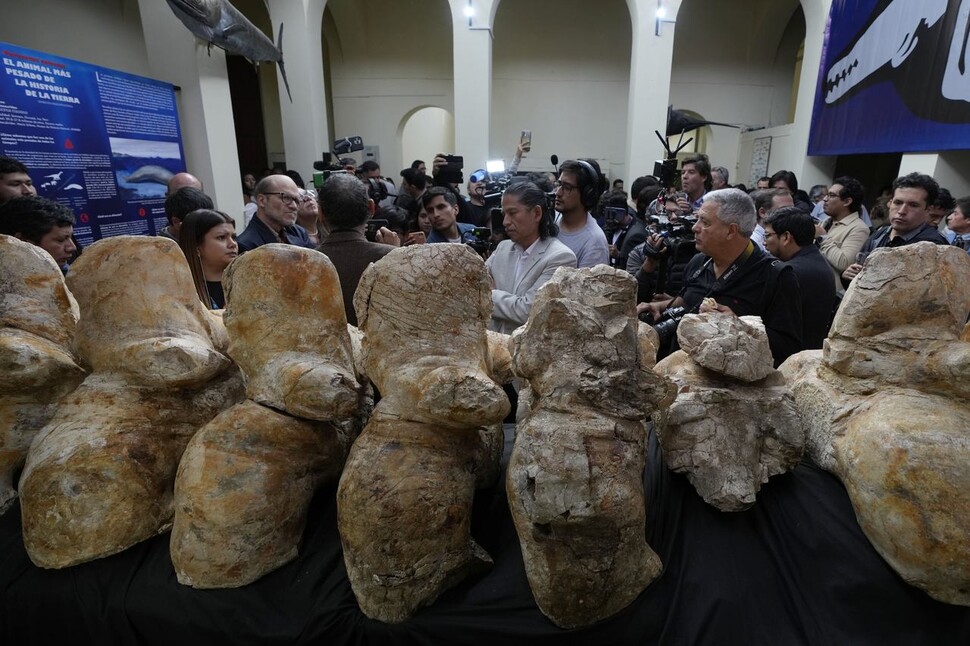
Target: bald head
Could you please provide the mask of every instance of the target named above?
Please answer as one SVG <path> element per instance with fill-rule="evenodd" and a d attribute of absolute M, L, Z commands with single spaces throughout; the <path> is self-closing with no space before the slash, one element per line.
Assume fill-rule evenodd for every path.
<path fill-rule="evenodd" d="M 200 191 L 204 190 L 202 183 L 198 178 L 191 174 L 186 172 L 182 172 L 173 176 L 168 182 L 166 196 L 170 195 L 182 188 L 189 187 L 194 188 Z"/>

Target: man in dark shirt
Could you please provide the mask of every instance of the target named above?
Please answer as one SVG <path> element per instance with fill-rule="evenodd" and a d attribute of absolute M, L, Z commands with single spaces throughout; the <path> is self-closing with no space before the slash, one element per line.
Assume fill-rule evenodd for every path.
<path fill-rule="evenodd" d="M 800 287 L 804 349 L 821 349 L 828 332 L 836 296 L 835 286 L 829 264 L 814 244 L 815 224 L 811 216 L 796 207 L 784 207 L 768 214 L 764 220 L 765 249 L 793 269 Z"/>
<path fill-rule="evenodd" d="M 367 186 L 360 180 L 348 174 L 334 174 L 324 182 L 318 192 L 320 212 L 330 232 L 318 249 L 330 259 L 338 273 L 348 323 L 354 325 L 358 324 L 353 298 L 363 272 L 372 262 L 376 262 L 395 249 L 399 243 L 397 235 L 383 226 L 375 235 L 376 242 L 368 241 L 365 236 L 366 223 L 373 213 L 375 206 L 373 200 L 369 198 Z"/>
<path fill-rule="evenodd" d="M 753 201 L 746 193 L 734 188 L 707 193 L 697 214 L 698 220 L 693 228 L 698 254 L 687 264 L 685 284 L 679 295 L 670 301 L 638 304 L 637 311 L 658 320 L 664 308 L 684 306 L 688 312 L 717 311 L 739 316 L 751 315 L 760 316 L 764 324 L 776 367 L 792 354 L 802 350 L 802 316 L 798 282 L 791 267 L 783 266 L 749 239 L 756 226 L 756 215 Z M 709 305 L 702 301 L 710 296 L 717 304 Z"/>
<path fill-rule="evenodd" d="M 470 175 L 466 187 L 468 195 L 467 202 L 467 223 L 473 224 L 474 226 L 491 228 L 491 224 L 490 209 L 484 204 L 484 198 L 486 189 L 487 175 L 484 169 L 479 169 Z M 459 219 L 459 223 L 466 221 Z"/>
<path fill-rule="evenodd" d="M 240 254 L 268 243 L 285 243 L 310 248 L 314 247 L 305 229 L 297 224 L 298 206 L 301 197 L 300 190 L 292 179 L 285 175 L 270 175 L 259 181 L 255 188 L 257 211 L 247 227 L 237 239 Z"/>
<path fill-rule="evenodd" d="M 186 186 L 168 194 L 164 205 L 166 217 L 169 224 L 158 232 L 159 235 L 178 242 L 182 222 L 189 213 L 199 209 L 214 209 L 213 200 L 201 190 L 190 186 Z"/>
<path fill-rule="evenodd" d="M 939 189 L 937 182 L 931 177 L 914 172 L 897 178 L 892 185 L 893 195 L 889 202 L 890 224 L 879 229 L 870 237 L 860 251 L 860 260 L 864 260 L 867 255 L 878 248 L 903 246 L 923 241 L 944 245 L 949 243 L 930 222 L 931 216 L 930 208 L 936 201 Z M 842 274 L 843 285 L 848 285 L 851 281 L 862 269 L 862 263 L 857 262 L 848 266 Z"/>

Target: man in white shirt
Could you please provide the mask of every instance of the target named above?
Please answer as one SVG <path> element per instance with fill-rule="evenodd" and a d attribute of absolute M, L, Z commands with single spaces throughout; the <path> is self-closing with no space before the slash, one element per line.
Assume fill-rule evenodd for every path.
<path fill-rule="evenodd" d="M 757 224 L 755 230 L 751 236 L 751 240 L 757 244 L 760 248 L 765 249 L 765 230 L 763 224 L 766 217 L 775 210 L 785 207 L 794 205 L 793 199 L 789 191 L 781 189 L 766 189 L 753 192 L 751 196 L 755 204 L 757 216 Z"/>

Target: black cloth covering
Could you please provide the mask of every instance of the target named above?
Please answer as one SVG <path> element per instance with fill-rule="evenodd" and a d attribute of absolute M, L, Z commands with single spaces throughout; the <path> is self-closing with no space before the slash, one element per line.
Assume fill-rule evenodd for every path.
<path fill-rule="evenodd" d="M 557 628 L 540 613 L 531 596 L 502 481 L 476 496 L 472 533 L 496 561 L 489 572 L 461 583 L 404 623 L 389 626 L 365 617 L 359 610 L 346 575 L 336 524 L 335 483 L 314 496 L 299 558 L 253 584 L 231 590 L 197 590 L 178 584 L 169 555 L 169 534 L 163 534 L 111 557 L 54 572 L 32 566 L 22 543 L 19 503 L 0 519 L 0 644 L 133 644 L 190 646 L 197 644 L 324 644 L 433 644 L 624 645 L 629 644 L 904 645 L 970 645 L 970 608 L 941 603 L 905 583 L 876 553 L 859 528 L 845 490 L 837 478 L 804 462 L 791 473 L 772 478 L 760 491 L 756 505 L 743 513 L 723 513 L 703 502 L 684 476 L 666 470 L 656 439 L 651 432 L 645 481 L 648 542 L 663 560 L 664 572 L 629 607 L 614 617 L 587 628 L 569 631 Z"/>

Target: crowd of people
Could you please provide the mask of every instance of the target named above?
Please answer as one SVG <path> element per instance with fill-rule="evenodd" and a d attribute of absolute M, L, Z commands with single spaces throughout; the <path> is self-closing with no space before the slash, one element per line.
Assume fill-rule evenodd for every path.
<path fill-rule="evenodd" d="M 333 172 L 317 187 L 309 187 L 296 172 L 243 175 L 244 231 L 236 232 L 234 218 L 217 209 L 196 176 L 180 172 L 170 180 L 164 207 L 168 224 L 159 234 L 176 240 L 186 257 L 201 301 L 214 310 L 226 305 L 221 282 L 224 270 L 237 255 L 272 242 L 321 250 L 333 261 L 340 279 L 348 321 L 356 323 L 352 297 L 364 268 L 400 245 L 465 243 L 484 257 L 493 282 L 491 329 L 507 333 L 526 322 L 536 292 L 559 267 L 587 267 L 606 264 L 629 273 L 637 282 L 638 316 L 659 330 L 662 356 L 676 349 L 676 326 L 683 314 L 715 310 L 737 316 L 754 315 L 762 317 L 776 364 L 802 349 L 820 348 L 845 290 L 873 250 L 925 241 L 970 250 L 970 197 L 955 199 L 930 176 L 913 173 L 897 178 L 870 212 L 865 206 L 865 189 L 855 178 L 843 176 L 805 192 L 799 189 L 796 176 L 786 169 L 758 180 L 754 189 L 730 185 L 728 169 L 712 166 L 704 154 L 683 159 L 677 178 L 636 177 L 626 193 L 621 179 L 609 184 L 594 159 L 565 160 L 554 173 L 514 174 L 527 147 L 519 146 L 511 169 L 499 178 L 480 168 L 469 174 L 464 196 L 447 155 L 435 156 L 430 171 L 421 159 L 400 172 L 400 185 L 381 175 L 380 166 L 372 161 Z M 80 251 L 73 235 L 74 213 L 62 204 L 38 197 L 27 168 L 15 159 L 0 156 L 0 231 L 44 248 L 64 272 Z M 680 186 L 662 186 L 662 179 Z"/>

